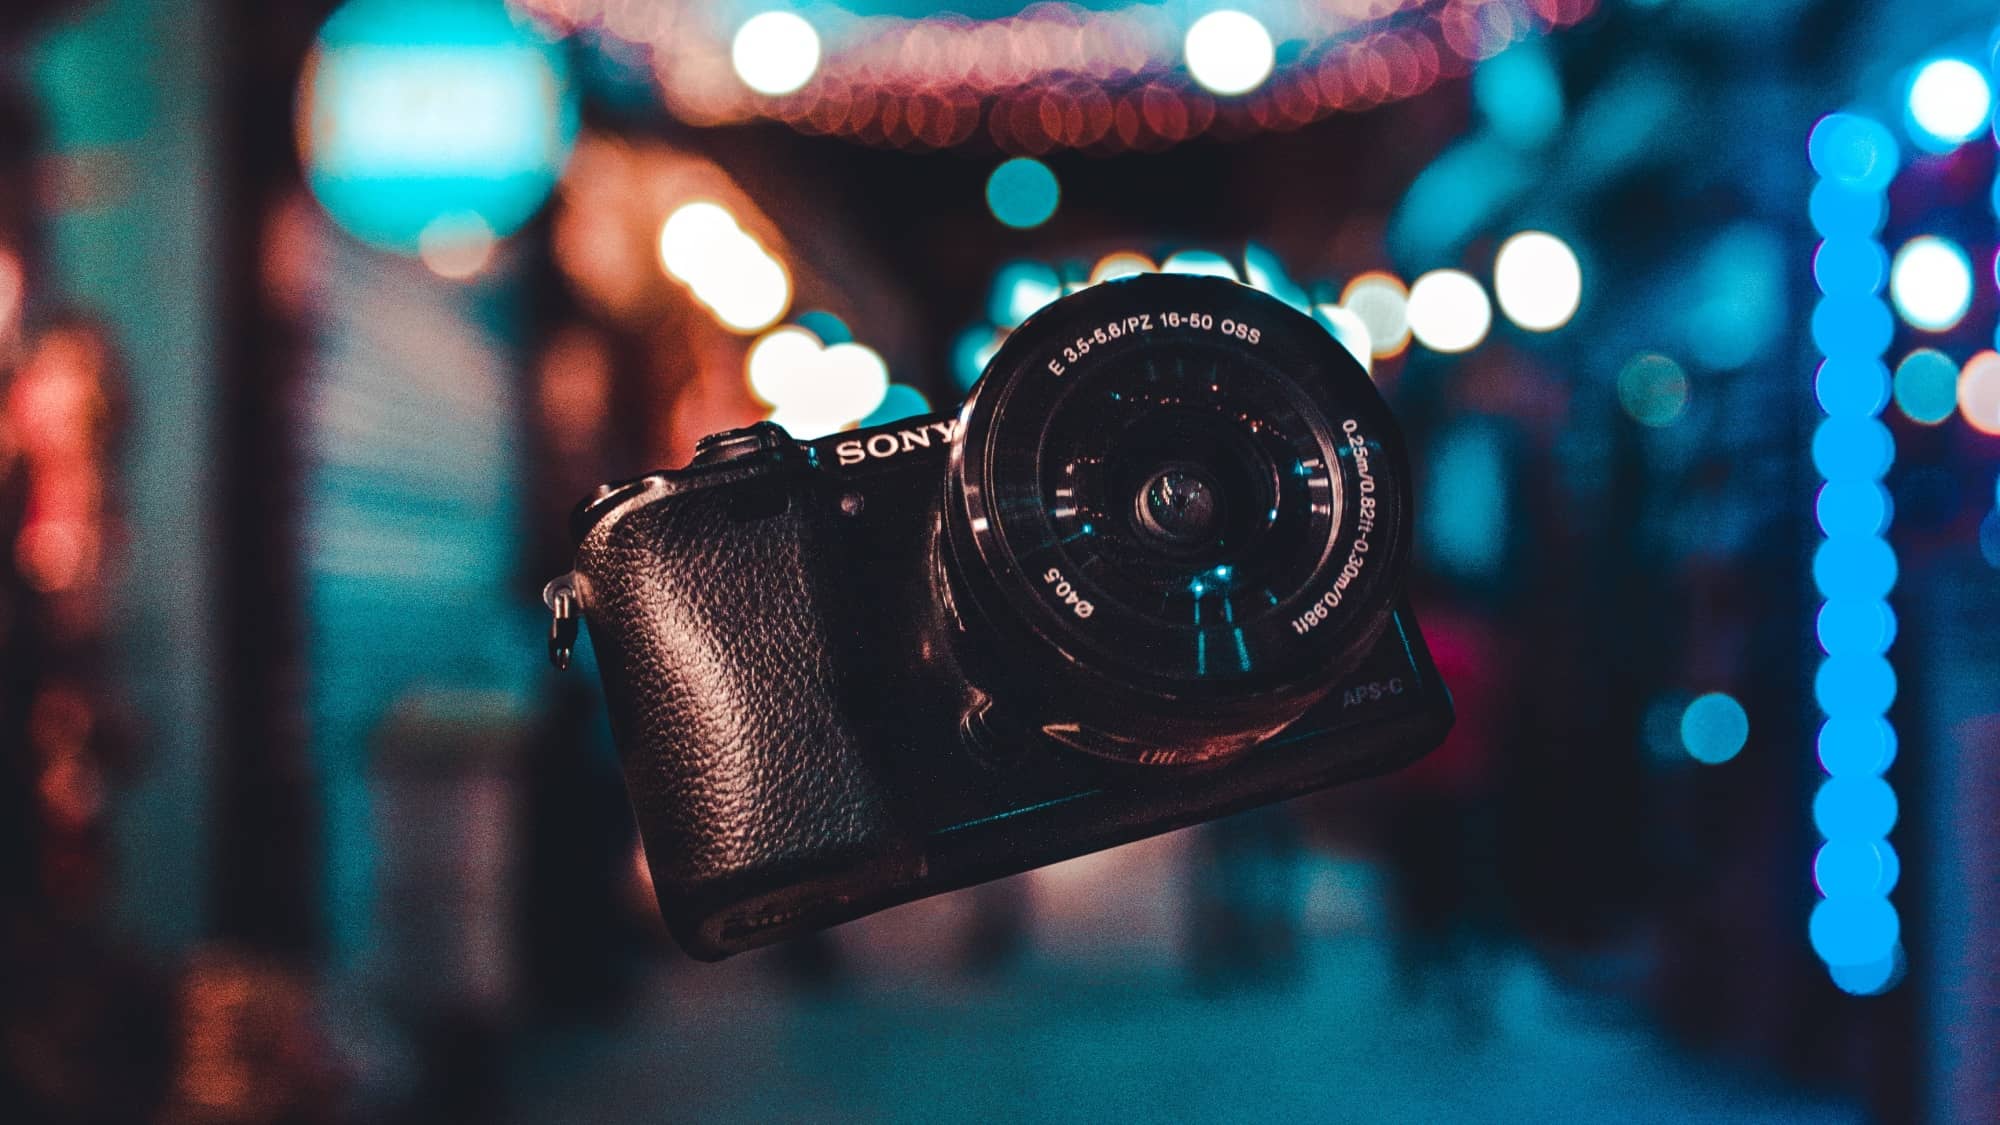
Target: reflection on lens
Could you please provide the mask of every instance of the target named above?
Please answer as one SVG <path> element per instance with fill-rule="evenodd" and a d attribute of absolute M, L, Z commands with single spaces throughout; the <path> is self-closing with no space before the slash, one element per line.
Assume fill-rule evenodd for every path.
<path fill-rule="evenodd" d="M 1138 493 L 1135 504 L 1139 524 L 1144 531 L 1170 547 L 1181 548 L 1197 546 L 1214 536 L 1220 525 L 1221 502 L 1215 483 L 1196 467 L 1176 464 L 1157 472 Z"/>
<path fill-rule="evenodd" d="M 1038 457 L 1052 539 L 1050 562 L 1087 579 L 1100 593 L 1099 601 L 1184 635 L 1189 663 L 1198 675 L 1249 674 L 1260 658 L 1256 645 L 1240 641 L 1240 630 L 1292 596 L 1324 556 L 1326 539 L 1338 517 L 1338 491 L 1325 451 L 1289 379 L 1238 352 L 1191 343 L 1175 354 L 1098 366 L 1075 380 L 1051 412 Z M 1030 566 L 1045 567 L 1036 553 Z"/>

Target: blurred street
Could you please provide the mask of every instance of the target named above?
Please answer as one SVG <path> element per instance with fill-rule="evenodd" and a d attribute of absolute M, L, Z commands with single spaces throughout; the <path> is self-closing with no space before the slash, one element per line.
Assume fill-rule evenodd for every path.
<path fill-rule="evenodd" d="M 1170 934 L 1160 928 L 1176 844 L 1171 839 L 1124 848 L 1089 873 L 1053 871 L 1042 882 L 1090 886 L 1099 955 L 1029 952 L 1014 968 L 979 979 L 945 975 L 963 909 L 948 899 L 918 903 L 844 930 L 852 977 L 820 990 L 798 990 L 786 975 L 783 950 L 766 950 L 712 966 L 681 962 L 655 971 L 621 1034 L 551 1033 L 529 1048 L 513 1074 L 515 1122 L 698 1121 L 926 1122 L 931 1121 L 1357 1121 L 1855 1122 L 1865 1118 L 1852 1104 L 1773 1085 L 1737 1063 L 1670 1045 L 1638 1012 L 1557 983 L 1522 949 L 1496 949 L 1477 959 L 1471 989 L 1492 1008 L 1477 1027 L 1437 988 L 1413 1000 L 1400 994 L 1366 866 L 1325 860 L 1315 866 L 1303 955 L 1282 981 L 1199 982 L 1190 978 Z"/>

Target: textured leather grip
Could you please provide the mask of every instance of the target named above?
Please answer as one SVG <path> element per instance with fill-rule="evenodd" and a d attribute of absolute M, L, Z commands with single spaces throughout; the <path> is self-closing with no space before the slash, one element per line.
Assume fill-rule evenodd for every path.
<path fill-rule="evenodd" d="M 754 944 L 758 928 L 782 928 L 866 885 L 904 876 L 912 861 L 894 829 L 881 776 L 840 706 L 837 597 L 827 579 L 843 572 L 832 506 L 814 503 L 810 471 L 766 466 L 717 485 L 642 493 L 602 516 L 581 542 L 576 566 L 591 639 L 604 675 L 610 715 L 664 916 L 684 947 L 697 956 L 719 957 Z"/>

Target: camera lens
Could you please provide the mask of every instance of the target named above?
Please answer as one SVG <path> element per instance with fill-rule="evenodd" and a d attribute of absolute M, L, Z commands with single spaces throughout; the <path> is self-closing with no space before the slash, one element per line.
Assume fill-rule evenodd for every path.
<path fill-rule="evenodd" d="M 1047 307 L 1011 335 L 966 404 L 954 448 L 946 508 L 945 591 L 965 623 L 968 666 L 998 704 L 1034 712 L 1041 729 L 1072 745 L 1110 757 L 1145 763 L 1196 762 L 1238 751 L 1292 721 L 1363 655 L 1386 622 L 1407 553 L 1403 455 L 1394 425 L 1365 371 L 1315 322 L 1263 293 L 1214 278 L 1148 275 L 1084 290 Z"/>
<path fill-rule="evenodd" d="M 1199 547 L 1215 539 L 1221 523 L 1223 502 L 1215 481 L 1198 466 L 1179 463 L 1163 467 L 1152 475 L 1134 497 L 1134 513 L 1139 528 L 1157 544 L 1168 550 L 1185 550 Z"/>

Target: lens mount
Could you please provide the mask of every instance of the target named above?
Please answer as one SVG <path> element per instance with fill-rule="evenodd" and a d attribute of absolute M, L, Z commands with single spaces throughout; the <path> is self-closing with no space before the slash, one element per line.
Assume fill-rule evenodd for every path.
<path fill-rule="evenodd" d="M 965 404 L 950 463 L 943 558 L 947 592 L 965 625 L 966 662 L 982 689 L 1063 743 L 1142 765 L 1206 761 L 1240 750 L 1293 721 L 1364 655 L 1386 622 L 1408 553 L 1407 466 L 1399 432 L 1365 371 L 1320 325 L 1266 294 L 1218 278 L 1144 275 L 1087 289 L 1042 309 L 1008 338 Z"/>

